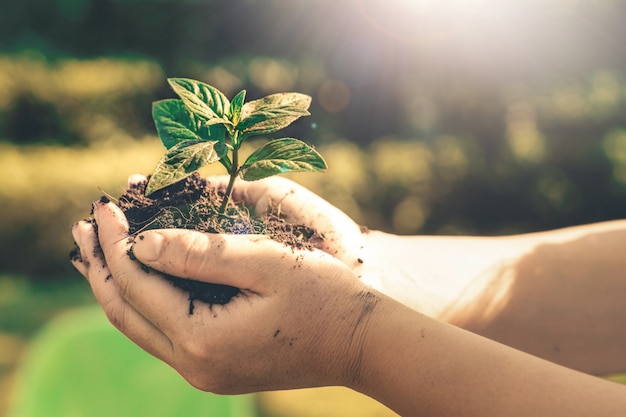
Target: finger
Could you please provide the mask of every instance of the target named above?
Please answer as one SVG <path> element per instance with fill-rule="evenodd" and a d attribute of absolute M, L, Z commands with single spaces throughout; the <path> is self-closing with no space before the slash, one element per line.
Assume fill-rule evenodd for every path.
<path fill-rule="evenodd" d="M 273 204 L 278 206 L 278 210 L 287 222 L 304 225 L 315 229 L 323 234 L 324 239 L 316 244 L 317 248 L 339 259 L 351 268 L 358 267 L 365 257 L 363 238 L 361 228 L 348 216 L 344 212 L 309 190 L 284 178 L 277 177 L 269 179 L 263 186 L 266 190 L 267 194 L 265 205 Z M 259 192 L 249 187 L 248 194 L 256 197 Z M 263 202 L 259 201 L 257 205 Z"/>
<path fill-rule="evenodd" d="M 321 252 L 311 251 L 298 251 L 295 255 L 293 249 L 261 235 L 239 235 L 202 233 L 193 231 L 177 229 L 163 229 L 142 232 L 134 243 L 133 252 L 137 259 L 154 269 L 183 278 L 232 286 L 262 295 L 270 289 L 274 280 L 285 276 L 285 271 L 302 266 L 305 257 L 318 257 Z"/>
<path fill-rule="evenodd" d="M 273 177 L 251 182 L 249 181 L 237 181 L 232 193 L 232 199 L 254 208 L 258 213 L 263 214 L 267 213 L 270 201 L 278 201 L 284 199 L 285 195 L 294 191 L 288 188 L 288 184 L 296 184 L 283 178 Z M 229 181 L 229 176 L 211 176 L 206 179 L 210 184 L 218 189 L 222 190 L 226 188 Z"/>
<path fill-rule="evenodd" d="M 157 328 L 140 314 L 122 298 L 113 282 L 114 280 L 102 256 L 95 231 L 92 223 L 83 221 L 76 224 L 72 231 L 75 239 L 81 250 L 81 256 L 84 260 L 82 264 L 85 268 L 85 275 L 99 304 L 103 307 L 105 314 L 111 323 L 135 343 L 153 355 L 167 362 L 171 360 L 172 352 L 172 345 L 169 339 Z"/>
<path fill-rule="evenodd" d="M 208 176 L 206 179 L 209 184 L 214 187 L 218 189 L 225 189 L 227 186 L 229 182 L 230 177 L 226 175 L 215 175 L 213 176 Z M 241 182 L 240 180 L 238 183 Z"/>
<path fill-rule="evenodd" d="M 145 176 L 141 174 L 133 174 L 128 177 L 127 184 L 128 188 L 130 188 L 139 184 L 147 180 L 146 176 Z"/>
<path fill-rule="evenodd" d="M 315 243 L 317 248 L 335 257 L 351 268 L 358 268 L 367 257 L 361 228 L 348 216 L 344 212 L 309 190 L 290 180 L 282 177 L 273 177 L 251 182 L 238 181 L 233 191 L 233 199 L 252 206 L 261 215 L 267 213 L 271 207 L 278 210 L 287 222 L 306 226 L 316 230 L 324 235 L 324 240 Z M 228 176 L 209 177 L 210 183 L 215 186 L 225 188 L 228 181 Z"/>
<path fill-rule="evenodd" d="M 81 220 L 73 225 L 71 230 L 74 240 L 76 246 L 70 255 L 72 265 L 88 280 L 89 258 L 81 253 L 85 245 L 84 241 L 88 232 L 85 232 L 89 227 L 87 220 Z"/>
<path fill-rule="evenodd" d="M 94 215 L 98 225 L 99 241 L 103 251 L 106 262 L 113 276 L 115 285 L 121 297 L 144 317 L 169 336 L 176 330 L 177 322 L 188 319 L 188 295 L 175 287 L 161 276 L 153 272 L 145 271 L 140 264 L 131 258 L 131 241 L 128 234 L 128 224 L 124 215 L 119 208 L 112 203 L 96 203 Z"/>
<path fill-rule="evenodd" d="M 288 179 L 280 177 L 272 177 L 254 181 L 237 181 L 232 193 L 232 199 L 252 207 L 260 215 L 266 214 L 271 210 L 277 209 L 286 221 L 311 227 L 320 226 L 320 224 L 314 224 L 314 220 L 320 220 L 310 214 L 322 211 L 322 226 L 326 226 L 326 209 L 333 207 L 335 211 L 339 211 L 321 198 L 307 189 Z M 229 180 L 229 176 L 215 176 L 206 178 L 210 184 L 219 189 L 225 188 Z"/>
<path fill-rule="evenodd" d="M 249 182 L 245 181 L 236 181 L 236 184 L 231 193 L 231 200 L 239 204 L 243 204 L 257 211 L 256 201 L 254 201 L 247 195 L 247 191 Z M 210 186 L 213 187 L 219 191 L 225 192 L 230 181 L 230 177 L 225 175 L 208 176 L 206 179 Z M 264 207 L 260 214 L 263 214 L 266 212 Z"/>

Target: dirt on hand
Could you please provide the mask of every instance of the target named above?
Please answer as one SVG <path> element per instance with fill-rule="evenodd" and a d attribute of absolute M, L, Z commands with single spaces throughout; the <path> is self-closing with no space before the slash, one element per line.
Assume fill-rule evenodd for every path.
<path fill-rule="evenodd" d="M 132 239 L 145 229 L 180 228 L 212 233 L 253 234 L 262 234 L 296 249 L 313 249 L 323 241 L 324 237 L 309 227 L 287 223 L 279 214 L 279 207 L 271 207 L 268 213 L 258 217 L 240 202 L 230 202 L 224 213 L 219 213 L 223 192 L 198 174 L 198 172 L 164 189 L 155 192 L 148 197 L 144 194 L 148 180 L 134 184 L 118 199 L 118 205 L 125 214 L 128 220 Z M 173 285 L 189 293 L 189 314 L 193 314 L 195 299 L 210 304 L 225 304 L 240 293 L 239 289 L 230 286 L 196 281 L 172 276 L 165 276 Z"/>

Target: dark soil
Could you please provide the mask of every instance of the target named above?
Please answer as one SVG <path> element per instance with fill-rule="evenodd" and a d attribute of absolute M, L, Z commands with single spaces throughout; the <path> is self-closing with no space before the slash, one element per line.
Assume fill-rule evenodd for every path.
<path fill-rule="evenodd" d="M 144 195 L 147 181 L 131 186 L 119 199 L 118 204 L 128 219 L 131 235 L 135 236 L 143 230 L 166 228 L 180 228 L 215 233 L 250 234 L 262 234 L 296 249 L 311 249 L 323 240 L 322 236 L 312 229 L 304 226 L 286 223 L 278 214 L 278 207 L 274 207 L 269 214 L 259 217 L 242 205 L 230 202 L 223 215 L 218 212 L 223 196 L 223 190 L 216 189 L 197 173 L 171 186 L 153 193 L 149 198 Z M 173 285 L 189 293 L 189 314 L 193 313 L 195 299 L 211 304 L 226 304 L 241 291 L 230 286 L 201 282 L 170 276 L 165 276 Z"/>

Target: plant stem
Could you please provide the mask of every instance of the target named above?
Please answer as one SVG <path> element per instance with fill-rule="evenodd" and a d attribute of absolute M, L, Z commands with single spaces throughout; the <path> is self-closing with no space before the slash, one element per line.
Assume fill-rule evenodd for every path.
<path fill-rule="evenodd" d="M 229 181 L 219 212 L 220 214 L 224 214 L 226 208 L 229 200 L 231 196 L 234 185 L 238 172 L 238 151 L 237 147 L 234 147 L 232 157 L 232 163 L 230 173 L 230 177 Z"/>

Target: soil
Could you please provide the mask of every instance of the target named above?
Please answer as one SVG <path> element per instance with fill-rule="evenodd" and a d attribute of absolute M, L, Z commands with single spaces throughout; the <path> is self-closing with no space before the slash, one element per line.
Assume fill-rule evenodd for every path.
<path fill-rule="evenodd" d="M 118 205 L 125 214 L 129 223 L 130 233 L 133 238 L 141 231 L 160 228 L 181 228 L 213 233 L 254 234 L 262 234 L 296 249 L 312 249 L 322 241 L 324 237 L 309 227 L 287 223 L 279 214 L 279 207 L 272 207 L 269 213 L 259 217 L 247 207 L 231 201 L 223 214 L 218 213 L 223 197 L 223 190 L 217 189 L 198 174 L 194 174 L 179 182 L 145 197 L 146 181 L 133 185 L 118 199 Z M 210 304 L 225 304 L 240 293 L 239 289 L 229 286 L 196 281 L 170 276 L 165 276 L 173 285 L 189 293 L 189 314 L 193 313 L 195 299 Z"/>

